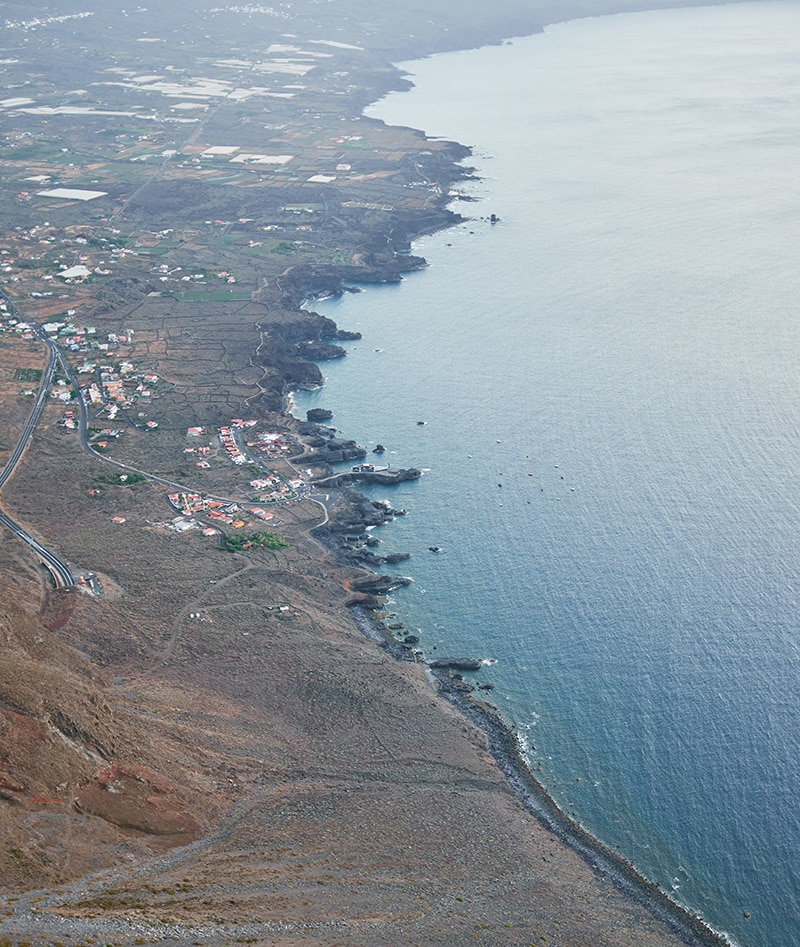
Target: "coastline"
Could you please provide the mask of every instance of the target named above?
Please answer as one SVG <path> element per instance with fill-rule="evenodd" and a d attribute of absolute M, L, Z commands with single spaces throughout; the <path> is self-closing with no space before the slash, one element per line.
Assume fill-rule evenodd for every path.
<path fill-rule="evenodd" d="M 517 734 L 504 719 L 496 706 L 473 696 L 471 688 L 449 669 L 430 667 L 430 660 L 415 658 L 410 647 L 394 637 L 374 611 L 359 604 L 350 608 L 356 624 L 366 638 L 383 648 L 397 660 L 425 664 L 436 693 L 451 704 L 486 735 L 489 747 L 499 769 L 526 809 L 564 844 L 578 854 L 593 871 L 609 879 L 621 892 L 637 901 L 672 928 L 685 944 L 701 947 L 735 947 L 735 942 L 725 934 L 712 928 L 699 916 L 672 898 L 661 888 L 647 879 L 634 865 L 594 836 L 561 808 L 529 767 L 522 752 Z"/>
<path fill-rule="evenodd" d="M 382 599 L 370 603 L 353 602 L 348 606 L 356 624 L 364 636 L 386 650 L 398 661 L 424 664 L 437 694 L 451 704 L 486 735 L 490 749 L 499 769 L 527 810 L 547 829 L 551 831 L 595 872 L 610 880 L 620 891 L 645 907 L 656 917 L 666 922 L 685 943 L 708 947 L 735 947 L 736 942 L 723 932 L 715 930 L 699 915 L 673 898 L 658 885 L 650 881 L 636 866 L 592 834 L 560 807 L 531 769 L 524 757 L 517 734 L 495 705 L 473 697 L 473 688 L 450 669 L 432 667 L 430 657 L 420 658 L 420 652 L 394 635 L 376 613 L 382 606 Z M 421 237 L 440 231 L 444 231 L 470 220 L 450 212 L 449 205 L 461 195 L 450 192 L 441 196 L 439 211 L 451 217 L 408 234 L 408 251 L 415 263 L 407 272 L 425 268 L 428 264 L 424 257 L 414 255 L 413 244 Z M 319 293 L 308 293 L 305 285 L 293 302 L 306 311 L 313 311 L 314 300 L 353 291 L 346 279 L 357 274 L 341 272 L 338 284 Z M 460 180 L 479 180 L 472 168 L 465 168 L 462 163 L 472 154 L 472 148 L 448 140 L 444 145 L 454 153 L 450 188 Z M 389 268 L 385 278 L 353 278 L 353 283 L 400 282 L 404 274 Z M 338 556 L 344 564 L 353 566 L 353 562 L 342 556 L 342 548 L 329 533 L 327 541 L 323 540 L 333 556 Z M 634 6 L 631 12 L 663 6 L 657 3 Z M 620 11 L 602 11 L 597 17 L 628 11 L 624 4 Z M 672 7 L 698 5 L 690 3 L 667 4 Z M 342 483 L 347 482 L 348 474 L 341 473 Z M 376 104 L 377 100 L 365 104 L 364 109 Z M 426 131 L 414 129 L 426 139 Z M 542 29 L 560 20 L 543 24 Z M 372 120 L 362 112 L 362 119 Z"/>
<path fill-rule="evenodd" d="M 515 729 L 506 722 L 497 706 L 473 696 L 474 688 L 450 667 L 433 668 L 431 657 L 422 657 L 414 644 L 404 643 L 377 613 L 383 609 L 384 597 L 391 589 L 408 581 L 373 571 L 369 563 L 358 563 L 345 553 L 351 548 L 343 542 L 343 534 L 356 532 L 368 522 L 364 520 L 360 523 L 350 521 L 348 529 L 333 530 L 329 522 L 314 531 L 331 556 L 347 567 L 360 566 L 378 581 L 376 590 L 349 601 L 348 609 L 356 625 L 365 637 L 400 662 L 409 662 L 425 666 L 435 692 L 484 733 L 498 768 L 528 812 L 572 850 L 596 873 L 609 880 L 625 895 L 633 899 L 674 930 L 684 943 L 701 947 L 735 947 L 735 942 L 724 933 L 716 930 L 650 880 L 633 864 L 593 835 L 561 808 L 532 771 L 525 759 Z M 386 513 L 371 525 L 388 525 L 399 512 L 386 504 Z M 356 489 L 350 491 L 362 498 L 365 507 L 375 505 Z M 380 587 L 380 579 L 393 580 L 384 588 Z M 303 305 L 313 303 L 310 297 Z"/>
<path fill-rule="evenodd" d="M 372 571 L 372 564 L 354 561 L 351 548 L 344 540 L 344 536 L 368 525 L 365 519 L 360 522 L 349 521 L 347 528 L 333 529 L 330 521 L 313 531 L 332 557 L 345 567 L 360 567 L 376 580 L 375 588 L 361 593 L 347 603 L 350 616 L 364 637 L 389 654 L 396 661 L 424 666 L 433 690 L 485 734 L 490 751 L 500 772 L 525 808 L 540 824 L 580 857 L 593 872 L 607 879 L 624 895 L 636 901 L 673 930 L 683 943 L 697 947 L 735 947 L 736 942 L 723 932 L 716 930 L 646 877 L 636 866 L 592 834 L 560 807 L 531 769 L 524 757 L 518 737 L 513 727 L 505 721 L 497 706 L 474 696 L 474 687 L 463 680 L 456 667 L 435 667 L 431 658 L 423 656 L 416 646 L 416 635 L 410 644 L 393 632 L 385 617 L 380 617 L 386 595 L 394 588 L 410 581 Z M 363 501 L 362 509 L 377 506 L 386 513 L 370 524 L 372 528 L 389 524 L 401 512 L 368 499 L 355 488 L 349 490 L 351 496 L 356 495 Z M 369 588 L 369 578 L 363 586 Z"/>
<path fill-rule="evenodd" d="M 493 757 L 504 778 L 527 810 L 602 879 L 611 881 L 616 888 L 669 927 L 686 943 L 715 945 L 731 943 L 644 879 L 636 869 L 587 833 L 555 804 L 525 762 L 514 732 L 491 706 L 476 700 L 456 686 L 452 676 L 444 671 L 429 671 L 435 680 L 437 692 L 465 718 L 485 733 Z M 287 279 L 280 284 L 281 300 L 287 309 L 298 308 L 305 293 L 340 292 L 350 276 L 356 281 L 393 282 L 402 280 L 403 266 L 419 270 L 425 262 L 405 255 L 413 241 L 422 235 L 455 226 L 461 219 L 446 209 L 450 196 L 444 190 L 440 197 L 441 206 L 436 206 L 427 214 L 410 214 L 403 222 L 393 252 L 375 261 L 372 271 L 310 265 L 293 273 L 299 280 Z M 375 631 L 366 635 L 401 660 L 408 660 L 408 655 L 394 639 L 387 640 L 387 631 L 373 615 L 356 604 L 355 608 L 343 609 L 349 621 L 355 620 L 363 633 L 368 626 Z M 470 173 L 460 164 L 470 151 L 454 142 L 446 167 L 442 164 L 438 170 L 452 185 Z M 353 569 L 354 561 L 340 558 L 346 570 Z M 323 321 L 319 322 L 311 328 L 318 333 Z M 346 333 L 333 338 L 348 338 Z M 424 146 L 424 135 L 419 144 Z"/>
<path fill-rule="evenodd" d="M 678 935 L 703 947 L 734 947 L 734 942 L 705 923 L 703 919 L 670 897 L 659 887 L 646 879 L 635 866 L 592 835 L 560 808 L 544 787 L 536 778 L 524 759 L 515 733 L 503 720 L 496 708 L 475 700 L 452 686 L 452 681 L 441 672 L 434 672 L 439 684 L 439 691 L 485 732 L 497 764 L 530 812 L 582 857 L 593 870 L 609 877 L 625 893 L 638 900 L 673 927 Z"/>

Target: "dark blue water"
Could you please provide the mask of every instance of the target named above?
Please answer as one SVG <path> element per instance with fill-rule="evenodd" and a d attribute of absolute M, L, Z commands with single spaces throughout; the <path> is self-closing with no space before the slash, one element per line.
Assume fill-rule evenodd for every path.
<path fill-rule="evenodd" d="M 481 181 L 467 188 L 480 202 L 453 205 L 471 221 L 416 245 L 431 266 L 395 287 L 375 288 L 315 307 L 364 337 L 340 363 L 324 363 L 325 389 L 297 397 L 298 408 L 330 406 L 336 426 L 368 448 L 381 441 L 392 464 L 425 468 L 422 480 L 383 494 L 410 514 L 382 532 L 385 550 L 409 550 L 414 557 L 399 570 L 416 578 L 392 606 L 421 636 L 427 652 L 469 653 L 498 659 L 479 676 L 496 683 L 496 701 L 527 742 L 531 765 L 565 810 L 685 904 L 744 946 L 800 945 L 800 658 L 797 581 L 800 570 L 800 410 L 797 369 L 800 352 L 800 3 L 789 1 L 600 18 L 561 25 L 513 44 L 407 64 L 418 88 L 378 104 L 375 115 L 474 146 Z"/>

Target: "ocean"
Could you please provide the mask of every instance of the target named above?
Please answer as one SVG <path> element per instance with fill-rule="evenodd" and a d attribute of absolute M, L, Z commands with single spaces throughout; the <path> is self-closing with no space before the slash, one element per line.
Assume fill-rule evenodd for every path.
<path fill-rule="evenodd" d="M 348 345 L 348 358 L 323 364 L 325 387 L 295 395 L 296 411 L 328 406 L 338 429 L 367 448 L 385 444 L 384 462 L 424 469 L 420 481 L 371 491 L 409 512 L 379 532 L 383 551 L 409 551 L 413 559 L 392 568 L 415 579 L 396 594 L 390 608 L 420 636 L 426 655 L 468 655 L 497 660 L 474 677 L 495 684 L 491 699 L 518 730 L 534 772 L 564 810 L 682 903 L 743 947 L 800 945 L 800 644 L 797 589 L 800 570 L 800 262 L 800 2 L 782 1 L 601 17 L 554 25 L 539 35 L 404 65 L 416 87 L 377 103 L 368 114 L 473 146 L 477 180 L 461 187 L 451 206 L 469 220 L 414 244 L 430 265 L 396 286 L 373 287 L 313 306 L 364 338 Z"/>

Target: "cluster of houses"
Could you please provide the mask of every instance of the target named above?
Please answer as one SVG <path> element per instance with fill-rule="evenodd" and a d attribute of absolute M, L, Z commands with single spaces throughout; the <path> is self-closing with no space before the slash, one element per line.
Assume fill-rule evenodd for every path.
<path fill-rule="evenodd" d="M 241 451 L 236 442 L 230 426 L 223 426 L 218 429 L 218 434 L 221 442 L 233 463 L 239 465 L 244 464 L 247 460 L 246 455 Z"/>
<path fill-rule="evenodd" d="M 205 514 L 212 520 L 230 525 L 236 528 L 241 528 L 247 525 L 241 514 L 251 515 L 266 521 L 273 519 L 273 513 L 256 507 L 241 507 L 237 504 L 208 498 L 196 493 L 182 492 L 169 494 L 168 498 L 173 507 L 184 517 L 189 518 L 197 514 Z"/>
<path fill-rule="evenodd" d="M 211 453 L 211 446 L 201 446 L 197 447 L 184 447 L 184 453 L 191 454 L 195 453 L 204 458 L 196 462 L 195 466 L 201 469 L 209 469 L 210 465 L 204 457 Z M 208 433 L 204 427 L 196 426 L 187 428 L 187 436 L 194 437 L 200 437 Z"/>
<path fill-rule="evenodd" d="M 295 446 L 295 442 L 293 438 L 286 434 L 278 432 L 264 432 L 257 435 L 256 439 L 253 443 L 248 442 L 248 447 L 257 447 L 257 449 L 271 459 L 276 459 L 287 455 L 291 453 Z"/>
<path fill-rule="evenodd" d="M 207 512 L 208 517 L 212 520 L 230 525 L 234 528 L 238 529 L 253 524 L 247 523 L 242 517 L 242 513 L 252 515 L 265 521 L 272 519 L 273 514 L 267 511 L 252 507 L 241 508 L 238 504 L 232 503 L 228 504 L 220 504 L 216 508 L 212 505 Z"/>
<path fill-rule="evenodd" d="M 16 319 L 7 315 L 7 308 L 5 303 L 0 302 L 0 334 L 8 332 L 14 332 L 25 340 L 35 339 L 35 334 L 31 325 L 25 322 Z"/>
<path fill-rule="evenodd" d="M 208 500 L 195 493 L 187 493 L 183 492 L 169 494 L 168 498 L 171 504 L 181 513 L 188 516 L 198 513 L 206 512 L 208 509 Z"/>
<path fill-rule="evenodd" d="M 270 512 L 261 508 L 255 507 L 247 507 L 247 511 L 258 518 L 264 521 L 268 521 L 273 518 L 273 514 Z"/>
<path fill-rule="evenodd" d="M 269 474 L 265 473 L 263 477 L 251 480 L 250 485 L 258 491 L 257 501 L 261 502 L 270 503 L 295 499 L 299 488 L 304 484 L 303 480 L 299 478 L 292 478 L 287 482 L 273 473 Z"/>
<path fill-rule="evenodd" d="M 7 233 L 12 250 L 0 249 L 0 283 L 16 283 L 34 299 L 55 296 L 55 290 L 37 288 L 43 283 L 55 286 L 56 279 L 70 285 L 82 282 L 92 275 L 109 275 L 112 271 L 107 264 L 125 257 L 126 250 L 109 242 L 101 249 L 104 259 L 96 263 L 89 254 L 80 251 L 90 242 L 77 227 L 57 228 L 46 223 L 25 230 L 17 226 Z M 106 192 L 74 188 L 55 187 L 44 190 L 22 190 L 15 195 L 17 200 L 26 204 L 36 196 L 49 201 L 89 201 L 106 196 Z M 42 252 L 43 247 L 54 247 L 58 244 L 67 250 L 67 263 L 61 255 L 53 260 L 51 254 Z M 40 186 L 53 182 L 50 174 L 30 175 L 25 180 Z M 80 248 L 75 264 L 75 247 Z M 120 230 L 113 230 L 112 234 L 119 235 Z"/>
<path fill-rule="evenodd" d="M 73 308 L 63 314 L 68 321 L 51 320 L 40 327 L 50 337 L 58 340 L 61 345 L 73 352 L 99 351 L 114 356 L 110 350 L 112 346 L 133 344 L 134 331 L 127 328 L 123 334 L 110 333 L 106 334 L 98 333 L 97 327 L 76 325 L 70 318 L 77 313 Z M 33 326 L 12 316 L 5 302 L 0 301 L 0 333 L 14 331 L 25 339 L 36 338 Z"/>
<path fill-rule="evenodd" d="M 97 328 L 93 326 L 77 326 L 71 321 L 64 322 L 55 320 L 45 323 L 41 326 L 45 333 L 54 338 L 58 338 L 61 345 L 74 352 L 88 352 L 93 350 L 111 354 L 110 350 L 112 346 L 133 344 L 133 329 L 127 329 L 123 334 L 109 333 L 105 335 L 99 334 Z M 69 310 L 64 314 L 69 318 L 75 314 L 75 310 Z"/>
<path fill-rule="evenodd" d="M 199 455 L 203 458 L 208 455 L 211 453 L 211 448 L 207 446 L 201 446 L 197 448 L 190 447 L 184 448 L 184 453 L 190 454 L 194 453 Z M 195 462 L 195 466 L 201 469 L 209 469 L 210 465 L 208 461 L 204 459 Z"/>
<path fill-rule="evenodd" d="M 109 418 L 113 419 L 121 408 L 129 408 L 135 403 L 143 405 L 149 404 L 153 393 L 153 387 L 159 380 L 158 375 L 151 373 L 136 373 L 132 363 L 124 361 L 115 366 L 105 365 L 98 367 L 87 362 L 78 368 L 80 374 L 95 373 L 98 378 L 82 388 L 81 392 L 86 404 L 107 409 Z M 157 422 L 147 422 L 148 427 L 158 427 Z"/>
<path fill-rule="evenodd" d="M 137 374 L 131 362 L 122 361 L 115 365 L 97 365 L 86 360 L 77 370 L 79 374 L 92 374 L 96 379 L 81 388 L 81 394 L 86 404 L 107 409 L 109 418 L 113 419 L 121 407 L 129 407 L 135 402 L 148 405 L 152 392 L 152 386 L 158 382 L 158 376 L 151 373 Z M 87 352 L 94 350 L 113 356 L 109 349 L 111 345 L 132 343 L 133 330 L 127 330 L 122 336 L 110 332 L 107 336 L 99 335 L 93 326 L 76 326 L 72 321 L 52 321 L 41 325 L 43 331 L 73 352 Z M 0 334 L 13 331 L 25 341 L 37 338 L 33 325 L 9 315 L 7 303 L 0 301 Z M 56 379 L 50 393 L 52 400 L 68 403 L 77 396 L 72 387 L 65 379 Z M 78 428 L 73 411 L 67 411 L 62 422 L 64 427 L 71 429 Z M 75 314 L 75 310 L 68 310 L 64 315 L 69 318 Z M 158 426 L 156 422 L 149 422 L 150 427 Z M 33 394 L 32 390 L 23 393 Z"/>
<path fill-rule="evenodd" d="M 152 373 L 136 374 L 133 364 L 124 360 L 115 365 L 106 364 L 99 366 L 86 360 L 77 368 L 78 374 L 95 374 L 95 379 L 80 389 L 86 405 L 108 408 L 109 417 L 113 419 L 120 407 L 130 407 L 135 401 L 147 405 L 152 394 L 152 387 L 158 380 L 158 376 Z M 133 330 L 128 329 L 124 335 L 113 334 L 99 335 L 93 326 L 77 326 L 71 321 L 52 321 L 42 325 L 42 330 L 52 338 L 58 338 L 61 345 L 74 352 L 88 352 L 95 350 L 114 357 L 115 353 L 110 351 L 110 345 L 132 344 Z M 0 333 L 13 331 L 25 339 L 33 340 L 37 337 L 32 325 L 9 316 L 6 303 L 0 302 Z M 69 402 L 76 396 L 70 385 L 62 379 L 55 382 L 50 395 L 55 401 Z M 70 428 L 75 427 L 74 418 L 67 414 L 65 426 Z M 69 310 L 64 315 L 68 318 L 75 314 L 75 310 Z"/>
<path fill-rule="evenodd" d="M 241 450 L 236 442 L 233 430 L 238 429 L 255 426 L 258 422 L 254 420 L 246 421 L 239 419 L 233 419 L 229 425 L 219 427 L 218 432 L 219 438 L 226 451 L 233 462 L 238 465 L 246 463 L 248 458 Z"/>
<path fill-rule="evenodd" d="M 221 271 L 210 274 L 202 273 L 196 273 L 186 274 L 180 266 L 170 266 L 165 263 L 152 268 L 150 272 L 156 274 L 160 282 L 167 282 L 171 280 L 186 282 L 201 282 L 206 280 L 209 276 L 213 279 L 224 280 L 226 284 L 232 285 L 237 282 L 235 276 L 227 271 Z M 137 246 L 145 246 L 144 239 L 140 237 Z M 164 234 L 172 232 L 166 231 L 158 236 L 158 240 Z M 159 295 L 157 292 L 150 295 Z"/>
<path fill-rule="evenodd" d="M 255 501 L 263 503 L 271 503 L 295 499 L 298 494 L 298 489 L 305 484 L 301 477 L 294 477 L 287 481 L 272 471 L 265 470 L 261 475 L 249 482 L 256 492 Z M 234 464 L 241 466 L 252 460 L 241 448 L 236 438 L 236 431 L 255 426 L 258 422 L 254 420 L 233 419 L 229 424 L 217 428 L 219 441 Z M 248 448 L 256 447 L 268 456 L 275 459 L 286 455 L 293 447 L 292 441 L 285 435 L 275 432 L 270 432 L 265 434 L 259 434 L 255 441 L 247 441 Z M 186 446 L 183 453 L 195 453 L 203 457 L 195 463 L 198 468 L 209 468 L 211 464 L 204 458 L 212 452 L 212 446 Z M 200 426 L 187 428 L 187 436 L 199 438 L 207 434 L 207 430 Z M 261 511 L 251 510 L 253 514 L 259 516 Z"/>

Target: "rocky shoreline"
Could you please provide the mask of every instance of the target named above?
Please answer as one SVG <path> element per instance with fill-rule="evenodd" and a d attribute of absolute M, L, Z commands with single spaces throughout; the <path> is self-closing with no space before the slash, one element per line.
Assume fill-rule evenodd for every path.
<path fill-rule="evenodd" d="M 451 703 L 486 735 L 491 752 L 499 768 L 527 810 L 547 829 L 573 850 L 596 872 L 607 878 L 625 894 L 640 903 L 674 930 L 684 943 L 698 947 L 732 947 L 729 938 L 711 928 L 699 917 L 675 901 L 662 889 L 645 878 L 634 865 L 593 836 L 562 809 L 535 776 L 525 760 L 517 734 L 503 718 L 496 706 L 475 696 L 476 688 L 491 689 L 492 685 L 475 685 L 465 680 L 461 672 L 477 672 L 484 662 L 475 658 L 432 659 L 423 657 L 416 647 L 417 637 L 410 645 L 408 636 L 403 639 L 397 637 L 398 625 L 390 626 L 377 616 L 371 605 L 358 604 L 351 609 L 357 624 L 366 637 L 378 643 L 398 660 L 425 663 L 438 694 Z"/>
<path fill-rule="evenodd" d="M 469 682 L 462 674 L 478 672 L 485 662 L 475 657 L 437 658 L 425 656 L 419 647 L 419 637 L 408 632 L 404 624 L 385 614 L 386 596 L 395 589 L 411 584 L 412 578 L 370 571 L 352 581 L 353 596 L 347 604 L 360 630 L 398 660 L 425 664 L 438 693 L 484 732 L 497 765 L 528 811 L 593 868 L 671 927 L 685 943 L 705 947 L 730 947 L 731 942 L 648 880 L 631 863 L 597 839 L 561 809 L 533 773 L 524 758 L 517 734 L 503 719 L 497 707 L 475 696 L 475 690 L 491 691 L 495 685 Z M 364 530 L 387 524 L 406 511 L 393 509 L 388 503 L 371 500 L 348 485 L 357 481 L 390 484 L 418 478 L 421 472 L 413 468 L 389 472 L 335 473 L 316 481 L 316 485 L 342 488 L 347 504 L 315 533 L 342 565 L 358 565 L 370 570 L 409 559 L 407 552 L 380 556 L 369 550 L 382 541 Z M 319 429 L 327 433 L 326 445 L 334 444 L 333 462 L 366 456 L 366 452 L 352 441 L 337 439 L 331 430 Z"/>
<path fill-rule="evenodd" d="M 593 869 L 669 926 L 684 943 L 704 947 L 730 947 L 731 942 L 644 877 L 635 866 L 594 837 L 559 807 L 527 765 L 515 731 L 504 721 L 496 706 L 474 696 L 475 689 L 492 690 L 494 685 L 474 685 L 465 680 L 461 672 L 476 672 L 483 662 L 476 658 L 425 659 L 418 647 L 419 637 L 407 633 L 402 622 L 391 625 L 378 616 L 389 591 L 410 584 L 412 579 L 372 572 L 353 581 L 354 596 L 348 604 L 359 629 L 400 661 L 424 662 L 438 693 L 485 733 L 497 765 L 528 811 Z M 315 481 L 315 486 L 346 487 L 350 513 L 340 513 L 316 533 L 341 563 L 361 565 L 370 569 L 409 558 L 407 554 L 376 556 L 366 546 L 379 542 L 362 531 L 388 522 L 405 512 L 371 500 L 348 487 L 355 481 L 388 485 L 420 477 L 420 470 L 375 471 L 354 469 L 350 472 L 334 473 Z M 386 256 L 381 264 L 364 275 L 350 267 L 307 268 L 290 276 L 291 295 L 286 297 L 287 304 L 307 310 L 314 298 L 346 292 L 348 282 L 397 282 L 403 274 L 426 266 L 422 257 Z M 317 425 L 333 415 L 323 410 L 300 429 L 313 434 L 327 464 L 364 458 L 367 452 L 353 441 L 336 437 L 334 431 Z M 443 215 L 437 227 L 421 226 L 411 238 L 458 223 L 460 218 Z M 451 182 L 461 179 L 463 169 L 454 162 L 465 157 L 461 150 L 455 148 Z M 341 337 L 337 326 L 331 339 Z"/>
<path fill-rule="evenodd" d="M 561 809 L 533 774 L 524 759 L 517 736 L 503 720 L 496 707 L 475 699 L 450 670 L 432 668 L 440 694 L 449 700 L 487 735 L 492 753 L 500 768 L 527 808 L 546 827 L 552 831 L 566 844 L 571 847 L 596 871 L 609 878 L 627 894 L 636 899 L 665 921 L 688 943 L 708 947 L 730 947 L 731 943 L 725 936 L 708 927 L 702 919 L 681 906 L 660 888 L 647 880 L 636 867 L 593 836 Z"/>

